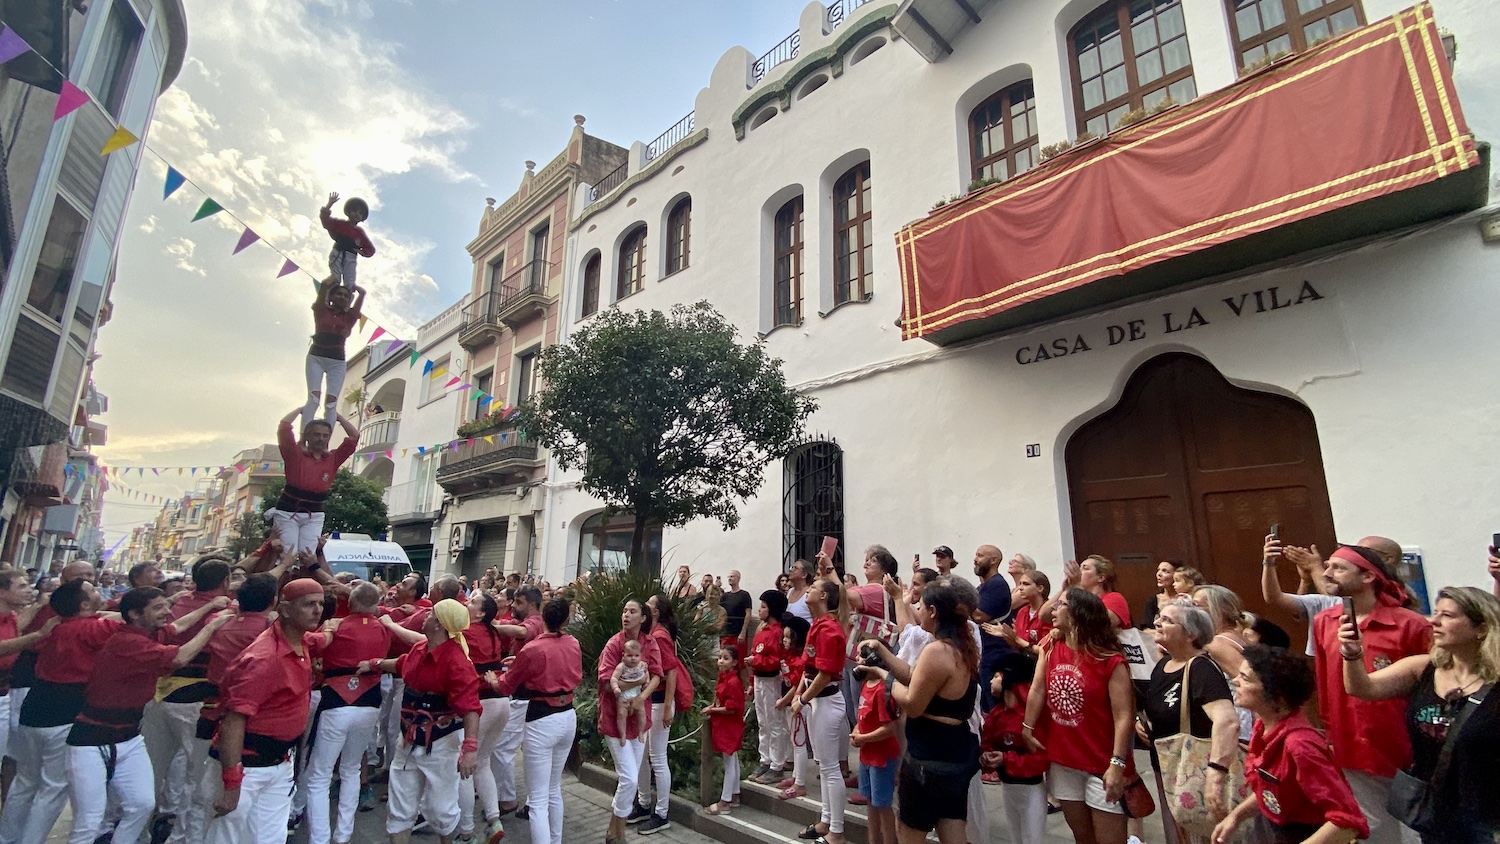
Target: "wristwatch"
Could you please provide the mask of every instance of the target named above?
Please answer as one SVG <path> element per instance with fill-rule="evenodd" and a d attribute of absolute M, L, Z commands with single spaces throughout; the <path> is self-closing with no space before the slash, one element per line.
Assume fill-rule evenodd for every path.
<path fill-rule="evenodd" d="M 1110 759 L 1110 766 L 1124 770 L 1127 766 L 1127 760 L 1121 756 L 1112 756 Z"/>

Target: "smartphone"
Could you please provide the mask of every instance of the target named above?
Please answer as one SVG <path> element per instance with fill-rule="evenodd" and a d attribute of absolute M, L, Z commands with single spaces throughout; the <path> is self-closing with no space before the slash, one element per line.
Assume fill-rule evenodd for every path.
<path fill-rule="evenodd" d="M 1343 615 L 1352 621 L 1356 620 L 1356 617 L 1353 598 L 1347 596 L 1342 598 L 1343 604 Z M 1360 638 L 1356 621 L 1355 629 L 1356 639 Z"/>
<path fill-rule="evenodd" d="M 831 563 L 833 562 L 838 544 L 837 537 L 825 536 L 822 541 L 821 552 L 824 557 Z"/>
<path fill-rule="evenodd" d="M 1270 534 L 1279 540 L 1280 526 L 1279 522 L 1272 525 L 1270 529 Z"/>
<path fill-rule="evenodd" d="M 1500 532 L 1492 535 L 1492 543 L 1491 550 L 1494 551 L 1500 550 Z"/>

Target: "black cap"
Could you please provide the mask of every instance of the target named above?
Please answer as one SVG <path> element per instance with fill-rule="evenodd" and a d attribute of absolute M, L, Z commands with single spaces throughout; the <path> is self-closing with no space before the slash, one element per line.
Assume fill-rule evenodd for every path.
<path fill-rule="evenodd" d="M 947 545 L 941 545 L 934 549 L 933 554 L 936 556 L 946 557 L 951 559 L 954 558 L 954 553 Z"/>

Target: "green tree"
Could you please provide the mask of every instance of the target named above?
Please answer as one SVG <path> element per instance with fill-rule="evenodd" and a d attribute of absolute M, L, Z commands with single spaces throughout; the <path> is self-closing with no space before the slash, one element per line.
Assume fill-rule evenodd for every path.
<path fill-rule="evenodd" d="M 388 515 L 382 487 L 375 482 L 355 475 L 347 469 L 340 469 L 333 482 L 325 506 L 324 532 L 338 532 L 361 533 L 374 536 L 386 531 L 388 523 Z M 259 508 L 262 513 L 276 503 L 285 485 L 284 479 L 277 479 L 267 486 Z"/>
<path fill-rule="evenodd" d="M 232 529 L 233 533 L 227 543 L 228 553 L 235 559 L 241 559 L 256 549 L 269 536 L 269 527 L 265 520 L 262 512 L 246 512 L 241 514 L 234 520 Z"/>
<path fill-rule="evenodd" d="M 644 569 L 646 525 L 681 526 L 698 517 L 716 518 L 727 531 L 739 524 L 738 504 L 757 493 L 766 464 L 784 456 L 804 438 L 804 422 L 817 406 L 813 400 L 787 388 L 780 361 L 767 356 L 761 343 L 741 345 L 735 329 L 707 301 L 673 307 L 672 312 L 607 310 L 596 316 L 564 345 L 551 346 L 542 353 L 540 371 L 546 386 L 522 409 L 526 435 L 548 448 L 564 469 L 583 469 L 581 488 L 605 501 L 611 511 L 631 512 L 635 519 L 630 560 L 633 568 Z"/>

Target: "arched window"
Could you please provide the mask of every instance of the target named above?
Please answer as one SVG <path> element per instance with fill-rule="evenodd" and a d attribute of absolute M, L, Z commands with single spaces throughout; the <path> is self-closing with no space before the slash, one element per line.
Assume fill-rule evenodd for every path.
<path fill-rule="evenodd" d="M 631 232 L 620 246 L 616 298 L 621 299 L 643 290 L 645 273 L 646 245 L 647 228 L 643 225 Z"/>
<path fill-rule="evenodd" d="M 1364 16 L 1359 0 L 1226 0 L 1233 23 L 1238 58 L 1242 68 L 1250 68 L 1260 61 L 1282 54 L 1303 50 L 1314 44 L 1358 27 L 1364 23 Z"/>
<path fill-rule="evenodd" d="M 683 197 L 672 209 L 668 217 L 667 228 L 667 240 L 666 275 L 671 275 L 689 266 L 691 211 L 691 197 Z"/>
<path fill-rule="evenodd" d="M 801 297 L 803 233 L 803 197 L 799 195 L 785 203 L 776 213 L 774 223 L 774 276 L 773 291 L 776 326 L 795 325 L 801 323 Z"/>
<path fill-rule="evenodd" d="M 1182 104 L 1197 96 L 1180 0 L 1110 0 L 1083 19 L 1070 34 L 1078 127 L 1100 137 L 1116 127 L 1121 117 L 1134 110 L 1148 110 L 1169 97 Z"/>
<path fill-rule="evenodd" d="M 583 279 L 581 317 L 587 317 L 599 311 L 600 276 L 601 272 L 601 256 L 596 252 L 587 262 L 584 270 Z"/>
<path fill-rule="evenodd" d="M 616 514 L 607 520 L 600 513 L 586 519 L 580 529 L 578 571 L 596 573 L 620 571 L 628 568 L 635 518 L 632 514 L 624 513 Z M 661 569 L 663 531 L 660 524 L 648 524 L 646 530 L 645 552 L 647 568 L 656 572 Z"/>
<path fill-rule="evenodd" d="M 862 301 L 868 297 L 873 269 L 872 254 L 870 163 L 866 161 L 849 169 L 835 184 L 833 193 L 835 212 L 835 258 L 834 301 L 836 305 L 851 301 Z"/>
<path fill-rule="evenodd" d="M 975 108 L 969 118 L 971 145 L 972 178 L 1004 180 L 1028 170 L 1038 162 L 1038 145 L 1033 81 L 1025 80 L 1001 90 Z"/>
<path fill-rule="evenodd" d="M 839 549 L 835 556 L 834 564 L 842 573 L 844 556 L 843 540 L 844 534 L 842 451 L 836 442 L 821 440 L 802 445 L 784 459 L 784 540 L 783 569 L 787 568 L 798 559 L 813 561 L 825 536 L 839 539 Z"/>

